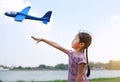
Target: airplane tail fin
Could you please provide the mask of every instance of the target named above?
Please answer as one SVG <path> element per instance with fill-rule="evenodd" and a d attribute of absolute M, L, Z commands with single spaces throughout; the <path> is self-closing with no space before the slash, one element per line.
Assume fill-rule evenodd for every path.
<path fill-rule="evenodd" d="M 50 18 L 51 18 L 52 11 L 48 11 L 42 18 L 42 22 L 45 24 L 48 24 L 46 23 L 50 22 Z"/>

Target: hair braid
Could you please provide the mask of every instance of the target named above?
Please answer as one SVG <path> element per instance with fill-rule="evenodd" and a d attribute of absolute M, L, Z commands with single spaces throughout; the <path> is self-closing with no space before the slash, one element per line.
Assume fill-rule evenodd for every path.
<path fill-rule="evenodd" d="M 87 65 L 87 77 L 91 76 L 90 75 L 90 68 L 88 58 L 88 48 L 86 48 L 86 53 Z"/>

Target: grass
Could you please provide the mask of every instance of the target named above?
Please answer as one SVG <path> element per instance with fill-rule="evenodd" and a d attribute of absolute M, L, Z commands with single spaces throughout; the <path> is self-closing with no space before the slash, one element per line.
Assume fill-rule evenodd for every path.
<path fill-rule="evenodd" d="M 90 82 L 120 82 L 120 77 L 116 78 L 104 78 L 92 79 L 88 81 Z M 56 81 L 47 81 L 50 82 L 67 82 L 67 80 L 60 80 L 62 81 L 58 80 L 54 80 Z M 45 82 L 46 82 L 46 81 L 45 80 Z"/>
<path fill-rule="evenodd" d="M 27 81 L 28 82 L 67 82 L 67 80 L 55 80 L 53 81 Z M 18 82 L 27 82 L 22 80 L 18 80 L 20 81 L 15 81 Z"/>
<path fill-rule="evenodd" d="M 89 82 L 120 82 L 120 77 L 116 77 L 118 78 L 102 78 L 94 79 L 90 79 Z M 56 80 L 54 81 L 26 81 L 29 82 L 67 82 L 67 80 Z M 15 81 L 18 82 L 27 82 L 23 80 L 18 80 L 20 81 Z M 2 82 L 1 79 L 0 82 Z"/>
<path fill-rule="evenodd" d="M 120 77 L 116 78 L 105 78 L 93 79 L 89 81 L 91 82 L 120 82 Z"/>

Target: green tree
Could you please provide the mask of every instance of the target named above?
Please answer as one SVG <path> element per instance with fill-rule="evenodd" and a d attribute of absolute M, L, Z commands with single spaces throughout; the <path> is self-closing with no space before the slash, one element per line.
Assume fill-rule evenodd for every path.
<path fill-rule="evenodd" d="M 38 68 L 43 69 L 47 68 L 46 67 L 46 65 L 42 64 L 43 65 L 39 65 Z"/>
<path fill-rule="evenodd" d="M 67 70 L 68 68 L 68 64 L 59 64 L 55 66 L 56 69 Z"/>

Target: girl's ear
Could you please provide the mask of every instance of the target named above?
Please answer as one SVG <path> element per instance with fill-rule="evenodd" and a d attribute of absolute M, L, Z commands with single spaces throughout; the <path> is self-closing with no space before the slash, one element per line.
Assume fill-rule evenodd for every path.
<path fill-rule="evenodd" d="M 80 42 L 80 47 L 83 48 L 85 47 L 85 43 L 84 42 Z"/>

